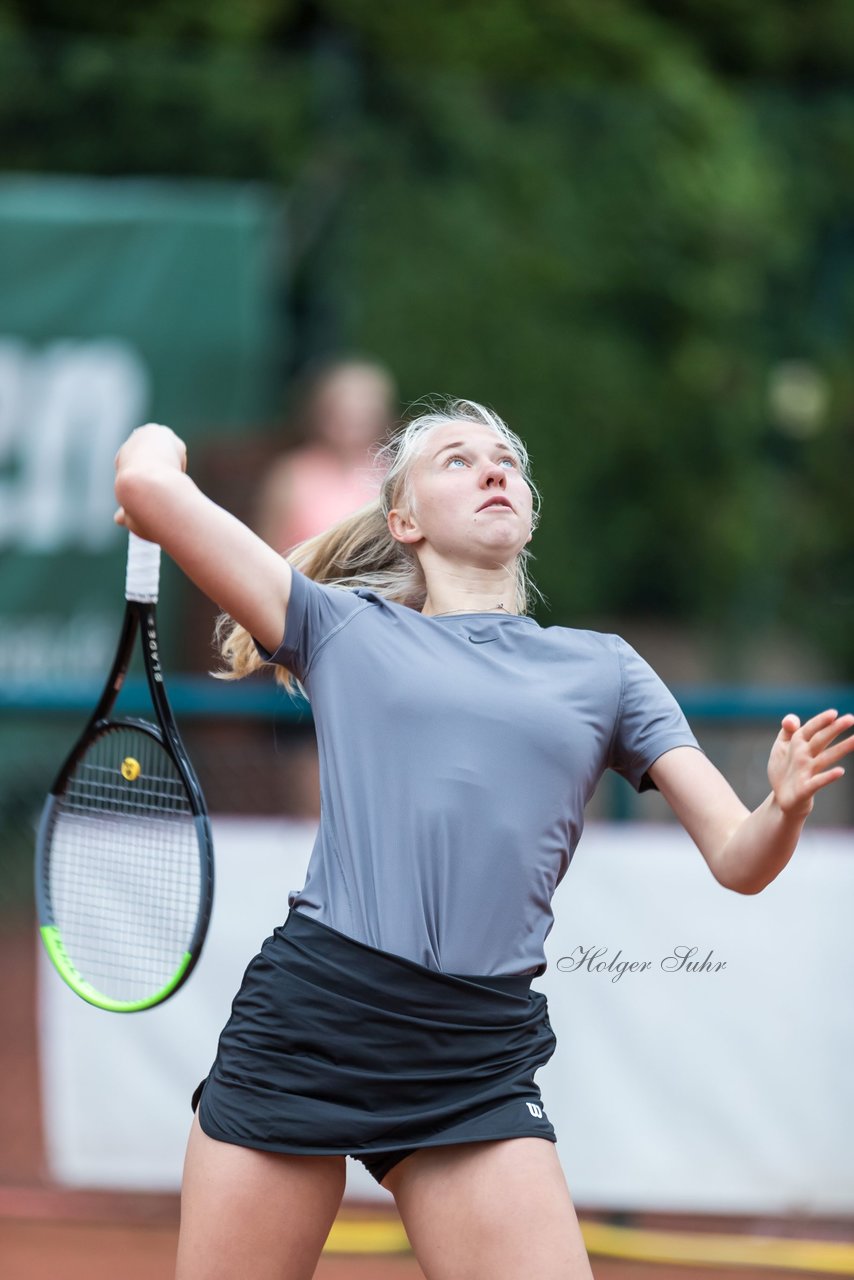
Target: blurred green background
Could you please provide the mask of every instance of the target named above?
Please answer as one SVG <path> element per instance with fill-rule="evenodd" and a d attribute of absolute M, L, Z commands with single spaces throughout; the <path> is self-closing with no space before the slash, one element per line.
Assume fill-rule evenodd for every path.
<path fill-rule="evenodd" d="M 288 279 L 281 296 L 283 343 L 268 424 L 284 402 L 289 377 L 310 357 L 344 348 L 377 355 L 395 370 L 405 401 L 439 390 L 491 402 L 529 443 L 545 503 L 533 570 L 549 602 L 540 619 L 582 626 L 603 615 L 681 620 L 715 634 L 722 673 L 737 672 L 741 640 L 781 624 L 817 650 L 840 680 L 854 677 L 851 500 L 854 388 L 849 351 L 854 318 L 854 10 L 848 0 L 724 0 L 711 6 L 696 0 L 448 0 L 421 5 L 392 1 L 152 0 L 144 6 L 0 0 L 0 134 L 5 172 L 197 177 L 259 181 L 279 193 L 289 223 Z"/>
<path fill-rule="evenodd" d="M 48 468 L 59 429 L 35 393 L 16 410 L 9 386 L 33 387 L 57 355 L 91 354 L 85 343 L 124 342 L 126 415 L 168 422 L 190 442 L 191 472 L 211 495 L 246 519 L 265 465 L 286 445 L 297 378 L 320 357 L 361 354 L 390 368 L 405 406 L 430 393 L 451 394 L 490 403 L 528 443 L 544 512 L 532 547 L 539 622 L 619 632 L 638 648 L 676 693 L 705 750 L 751 809 L 768 796 L 767 759 L 783 713 L 854 710 L 854 8 L 851 0 L 180 0 L 120 6 L 103 0 L 0 0 L 0 949 L 9 980 L 0 1057 L 8 1104 L 0 1113 L 0 1183 L 44 1176 L 38 1136 L 32 883 L 34 830 L 47 788 L 84 722 L 103 668 L 122 612 L 124 535 L 109 523 L 112 454 L 82 410 L 62 424 L 69 455 L 59 551 L 27 520 L 20 495 L 30 454 Z M 184 703 L 178 721 L 213 813 L 304 815 L 312 731 L 267 679 L 232 686 L 200 678 L 207 715 Z M 168 688 L 211 668 L 213 607 L 167 562 L 161 614 Z M 607 773 L 586 817 L 674 822 L 664 799 Z M 854 826 L 854 770 L 819 796 L 810 826 Z M 81 447 L 99 460 L 87 483 L 89 524 L 79 500 Z M 38 484 L 29 490 L 49 524 Z"/>

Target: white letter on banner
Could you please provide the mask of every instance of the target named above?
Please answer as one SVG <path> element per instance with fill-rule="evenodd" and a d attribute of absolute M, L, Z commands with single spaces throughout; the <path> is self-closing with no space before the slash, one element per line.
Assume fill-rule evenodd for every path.
<path fill-rule="evenodd" d="M 116 450 L 133 427 L 145 419 L 150 380 L 140 357 L 130 346 L 117 340 L 90 342 L 56 342 L 41 355 L 26 354 L 20 344 L 0 342 L 0 388 L 0 404 L 9 393 L 10 419 L 0 410 L 0 448 L 8 435 L 6 454 L 17 451 L 20 461 L 19 475 L 6 482 L 10 514 L 0 526 L 0 539 L 31 551 L 50 553 L 74 544 L 92 552 L 106 548 L 114 539 L 113 463 Z M 18 373 L 13 372 L 17 353 Z"/>
<path fill-rule="evenodd" d="M 17 476 L 2 473 L 10 470 L 18 437 L 22 429 L 25 392 L 24 383 L 28 357 L 23 343 L 11 340 L 0 341 L 0 546 L 13 541 L 18 517 L 18 493 Z"/>

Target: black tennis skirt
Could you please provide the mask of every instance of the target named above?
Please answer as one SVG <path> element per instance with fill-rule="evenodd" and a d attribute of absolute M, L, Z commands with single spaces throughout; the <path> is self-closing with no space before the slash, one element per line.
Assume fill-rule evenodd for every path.
<path fill-rule="evenodd" d="M 531 990 L 531 975 L 485 976 L 447 974 L 357 941 L 293 908 L 247 967 L 208 1077 L 197 1087 L 191 1102 L 204 1132 L 214 1139 L 261 1150 L 310 1155 L 348 1154 L 362 1161 L 378 1182 L 403 1158 L 422 1147 L 525 1136 L 557 1140 L 533 1077 L 550 1058 L 556 1046 L 544 993 Z"/>

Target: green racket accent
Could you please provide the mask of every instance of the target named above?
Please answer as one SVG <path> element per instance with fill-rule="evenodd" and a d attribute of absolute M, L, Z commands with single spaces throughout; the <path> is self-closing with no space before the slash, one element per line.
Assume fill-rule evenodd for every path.
<path fill-rule="evenodd" d="M 81 977 L 68 958 L 58 929 L 54 926 L 41 926 L 40 931 L 46 950 L 60 975 L 76 994 L 89 1003 L 101 1009 L 113 1012 L 135 1012 L 147 1009 L 163 1001 L 180 983 L 192 959 L 191 952 L 185 952 L 175 974 L 160 990 L 144 999 L 136 1001 L 119 1001 L 103 994 Z"/>

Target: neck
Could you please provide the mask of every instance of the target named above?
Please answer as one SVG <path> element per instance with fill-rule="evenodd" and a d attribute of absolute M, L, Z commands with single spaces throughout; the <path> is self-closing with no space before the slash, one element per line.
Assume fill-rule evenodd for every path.
<path fill-rule="evenodd" d="M 468 603 L 456 609 L 435 610 L 427 602 L 421 612 L 426 616 L 447 616 L 454 613 L 501 612 L 515 617 L 515 610 L 508 608 L 502 601 L 495 604 L 484 604 Z"/>
<path fill-rule="evenodd" d="M 423 615 L 442 616 L 455 613 L 494 612 L 509 615 L 517 614 L 517 575 L 515 565 L 475 566 L 446 561 L 430 554 L 420 561 L 426 586 L 426 597 L 421 611 Z"/>

